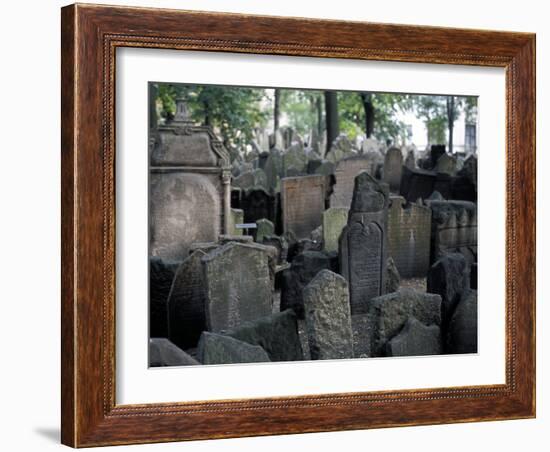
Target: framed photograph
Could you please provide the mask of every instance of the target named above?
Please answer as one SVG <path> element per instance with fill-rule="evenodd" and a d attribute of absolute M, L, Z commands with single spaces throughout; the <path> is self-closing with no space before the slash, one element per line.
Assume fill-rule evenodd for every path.
<path fill-rule="evenodd" d="M 534 34 L 76 4 L 62 8 L 62 443 L 80 447 L 525 418 L 535 417 L 535 38 Z"/>

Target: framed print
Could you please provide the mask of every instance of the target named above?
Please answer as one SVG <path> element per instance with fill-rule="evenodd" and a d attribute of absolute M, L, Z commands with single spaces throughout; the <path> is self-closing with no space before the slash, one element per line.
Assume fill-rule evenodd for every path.
<path fill-rule="evenodd" d="M 524 418 L 535 417 L 535 38 L 533 34 L 75 4 L 62 8 L 62 443 L 79 447 Z"/>

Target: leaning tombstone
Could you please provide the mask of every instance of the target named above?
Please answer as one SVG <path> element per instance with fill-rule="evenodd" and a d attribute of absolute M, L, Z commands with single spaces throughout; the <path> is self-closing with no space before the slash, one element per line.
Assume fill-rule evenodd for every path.
<path fill-rule="evenodd" d="M 230 206 L 231 174 L 229 154 L 209 126 L 194 126 L 188 117 L 187 108 L 183 99 L 177 99 L 175 119 L 167 125 L 159 126 L 154 145 L 150 154 L 150 194 L 149 201 L 150 215 L 149 236 L 150 254 L 168 260 L 182 260 L 187 257 L 190 244 L 196 242 L 215 241 L 220 233 L 226 233 L 230 228 Z"/>
<path fill-rule="evenodd" d="M 243 322 L 257 319 L 271 314 L 272 298 L 272 283 L 269 265 L 269 257 L 264 245 L 230 242 L 210 252 L 202 258 L 205 287 L 206 324 L 208 331 L 218 332 L 234 328 Z"/>
<path fill-rule="evenodd" d="M 347 281 L 341 276 L 328 270 L 321 270 L 305 288 L 303 293 L 305 318 L 311 359 L 315 360 L 326 359 L 340 359 L 353 358 L 353 333 L 352 333 L 348 286 Z"/>
<path fill-rule="evenodd" d="M 442 346 L 440 328 L 436 325 L 432 325 L 426 326 L 411 315 L 400 332 L 386 343 L 385 355 L 390 357 L 403 356 L 412 356 L 437 355 L 442 353 Z"/>
<path fill-rule="evenodd" d="M 352 203 L 348 218 L 348 223 L 342 232 L 339 242 L 339 256 L 341 273 L 349 283 L 351 311 L 353 315 L 365 312 L 370 299 L 383 294 L 385 290 L 385 281 L 387 250 L 387 233 L 388 195 L 387 186 L 383 186 L 365 171 L 356 177 Z"/>

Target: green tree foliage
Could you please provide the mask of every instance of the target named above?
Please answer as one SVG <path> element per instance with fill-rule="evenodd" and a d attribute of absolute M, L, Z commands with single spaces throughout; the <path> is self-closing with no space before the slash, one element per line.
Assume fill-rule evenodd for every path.
<path fill-rule="evenodd" d="M 269 111 L 262 107 L 262 101 L 267 97 L 264 89 L 251 88 L 201 85 L 202 86 L 186 85 L 159 84 L 159 102 L 161 106 L 161 116 L 168 120 L 173 118 L 175 111 L 175 99 L 181 96 L 185 99 L 190 111 L 191 119 L 195 122 L 213 127 L 221 136 L 225 145 L 228 146 L 241 148 L 250 143 L 254 135 L 254 130 L 265 126 L 270 115 Z"/>

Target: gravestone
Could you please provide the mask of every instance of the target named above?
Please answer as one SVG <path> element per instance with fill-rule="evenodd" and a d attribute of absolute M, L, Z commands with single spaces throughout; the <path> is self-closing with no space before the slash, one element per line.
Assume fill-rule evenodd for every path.
<path fill-rule="evenodd" d="M 348 286 L 347 281 L 341 276 L 328 270 L 321 270 L 306 287 L 303 292 L 305 318 L 310 352 L 312 360 L 331 359 L 348 359 L 353 358 L 353 333 L 352 333 Z"/>
<path fill-rule="evenodd" d="M 334 170 L 335 184 L 333 187 L 333 192 L 330 198 L 330 207 L 344 207 L 349 209 L 352 200 L 355 177 L 359 174 L 364 171 L 368 172 L 371 176 L 375 177 L 376 168 L 379 161 L 369 154 L 349 157 L 339 161 L 336 165 Z"/>
<path fill-rule="evenodd" d="M 260 167 L 252 170 L 244 172 L 237 177 L 233 179 L 232 184 L 233 187 L 240 188 L 243 190 L 248 190 L 253 188 L 258 187 L 266 189 L 268 185 L 267 182 L 267 177 L 264 171 Z"/>
<path fill-rule="evenodd" d="M 168 298 L 173 279 L 177 268 L 177 264 L 164 261 L 157 257 L 151 257 L 149 264 L 149 325 L 150 337 L 168 337 Z"/>
<path fill-rule="evenodd" d="M 230 242 L 217 248 L 202 258 L 204 274 L 206 307 L 206 324 L 209 331 L 216 332 L 235 328 L 245 321 L 255 320 L 271 314 L 272 298 L 272 283 L 269 265 L 269 257 L 264 246 L 245 243 Z"/>
<path fill-rule="evenodd" d="M 412 316 L 425 325 L 435 325 L 439 327 L 441 323 L 441 296 L 434 294 L 429 294 L 402 287 L 399 291 L 383 295 L 370 300 L 367 313 L 368 331 L 370 331 L 370 337 L 368 347 L 370 357 L 384 356 L 387 342 L 389 341 L 401 331 L 408 319 Z"/>
<path fill-rule="evenodd" d="M 448 155 L 450 154 L 444 153 L 446 154 L 441 155 L 437 161 L 436 165 L 434 170 L 439 173 L 444 173 L 453 176 L 457 173 L 457 162 L 455 157 Z"/>
<path fill-rule="evenodd" d="M 323 212 L 323 246 L 325 251 L 338 251 L 338 244 L 341 233 L 343 229 L 346 225 L 348 220 L 348 215 L 349 209 L 342 207 L 331 207 Z"/>
<path fill-rule="evenodd" d="M 205 291 L 201 259 L 207 254 L 201 250 L 196 250 L 179 266 L 176 272 L 168 298 L 168 336 L 172 342 L 182 349 L 186 349 L 196 347 L 202 331 L 206 330 L 205 307 Z"/>
<path fill-rule="evenodd" d="M 380 184 L 365 171 L 356 176 L 353 198 L 348 218 L 348 223 L 341 233 L 339 244 L 340 271 L 349 283 L 351 310 L 352 314 L 365 313 L 369 300 L 384 293 L 387 255 L 387 232 L 388 196 L 387 187 Z"/>
<path fill-rule="evenodd" d="M 298 331 L 297 317 L 293 310 L 289 309 L 283 312 L 279 312 L 252 322 L 246 322 L 237 328 L 226 333 L 229 336 L 252 345 L 257 345 L 262 347 L 268 355 L 270 360 L 274 362 L 287 361 L 296 361 L 304 359 Z"/>
<path fill-rule="evenodd" d="M 188 354 L 179 348 L 174 344 L 165 338 L 149 338 L 149 367 L 181 366 L 188 365 L 200 365 L 200 363 Z"/>
<path fill-rule="evenodd" d="M 477 353 L 478 330 L 477 317 L 478 319 L 477 298 L 477 291 L 470 290 L 463 293 L 461 299 L 454 312 L 448 327 L 446 349 L 447 353 Z"/>
<path fill-rule="evenodd" d="M 273 247 L 278 250 L 277 261 L 278 264 L 282 264 L 286 262 L 288 254 L 288 249 L 289 247 L 288 242 L 284 236 L 270 235 L 264 235 L 261 243 L 264 245 Z"/>
<path fill-rule="evenodd" d="M 335 164 L 332 162 L 325 160 L 323 160 L 320 166 L 316 168 L 315 173 L 316 174 L 324 175 L 326 176 L 330 176 L 334 174 L 335 170 Z"/>
<path fill-rule="evenodd" d="M 362 143 L 362 144 L 361 148 L 363 153 L 379 153 L 381 156 L 384 149 L 386 147 L 381 143 L 374 139 L 370 138 L 365 138 Z"/>
<path fill-rule="evenodd" d="M 400 189 L 402 172 L 403 162 L 403 156 L 401 150 L 397 148 L 393 147 L 386 152 L 384 163 L 384 176 L 383 180 L 389 185 L 391 192 L 395 193 L 399 193 Z"/>
<path fill-rule="evenodd" d="M 264 237 L 274 235 L 274 224 L 270 221 L 264 218 L 261 218 L 256 223 L 257 227 L 255 233 L 255 241 L 259 243 L 263 242 Z"/>
<path fill-rule="evenodd" d="M 477 256 L 477 207 L 475 203 L 466 201 L 427 201 L 426 204 L 432 209 L 431 234 L 431 241 L 430 262 L 433 263 L 446 253 L 453 252 L 463 253 L 470 262 L 475 261 L 475 256 Z"/>
<path fill-rule="evenodd" d="M 289 309 L 293 309 L 301 320 L 304 318 L 303 295 L 303 290 L 309 283 L 321 270 L 326 269 L 336 271 L 337 266 L 331 254 L 318 251 L 312 251 L 306 250 L 297 255 L 292 261 L 290 268 L 283 271 L 281 277 L 282 281 L 281 294 L 281 310 Z"/>
<path fill-rule="evenodd" d="M 280 190 L 280 179 L 283 174 L 283 164 L 281 152 L 278 148 L 273 148 L 270 152 L 268 157 L 265 163 L 264 171 L 266 175 L 266 184 L 269 192 L 274 192 Z"/>
<path fill-rule="evenodd" d="M 229 336 L 204 331 L 202 334 L 197 349 L 197 357 L 200 362 L 205 365 L 220 364 L 231 364 L 246 363 L 269 362 L 270 360 L 265 350 L 261 347 L 256 345 L 252 345 Z"/>
<path fill-rule="evenodd" d="M 313 230 L 322 224 L 322 214 L 325 208 L 325 193 L 326 177 L 319 175 L 308 176 L 282 179 L 281 184 L 281 195 L 283 230 L 286 233 L 292 233 L 297 239 L 308 238 Z"/>
<path fill-rule="evenodd" d="M 307 167 L 308 159 L 304 149 L 302 145 L 297 143 L 292 145 L 284 152 L 282 156 L 283 164 L 283 173 L 285 176 L 307 174 Z"/>
<path fill-rule="evenodd" d="M 176 108 L 176 117 L 167 125 L 159 126 L 150 154 L 149 215 L 149 243 L 150 255 L 169 260 L 182 260 L 187 257 L 190 244 L 196 242 L 215 241 L 220 233 L 224 233 L 230 230 L 230 182 L 231 176 L 229 154 L 209 126 L 193 126 L 186 115 L 187 109 L 183 100 L 178 98 Z"/>
<path fill-rule="evenodd" d="M 399 196 L 391 196 L 388 214 L 388 253 L 393 259 L 400 275 L 405 278 L 425 277 L 429 268 L 430 262 L 431 211 L 429 207 L 413 203 L 406 203 L 404 198 Z"/>
<path fill-rule="evenodd" d="M 437 325 L 431 325 L 427 326 L 420 322 L 415 317 L 409 317 L 403 328 L 399 333 L 386 343 L 385 355 L 390 357 L 401 356 L 412 356 L 435 355 L 442 353 L 442 345 L 440 329 Z"/>
<path fill-rule="evenodd" d="M 356 154 L 355 150 L 353 149 L 352 144 L 348 138 L 344 135 L 339 135 L 334 141 L 331 146 L 325 157 L 326 160 L 336 163 L 341 160 L 352 155 Z"/>
<path fill-rule="evenodd" d="M 386 267 L 386 282 L 385 293 L 389 293 L 397 291 L 399 289 L 401 278 L 398 270 L 392 258 L 388 256 Z"/>
<path fill-rule="evenodd" d="M 235 226 L 238 224 L 240 224 L 244 223 L 244 210 L 240 209 L 231 208 L 231 227 L 230 234 L 233 235 L 242 235 L 243 233 L 243 229 L 240 229 Z"/>
<path fill-rule="evenodd" d="M 412 202 L 416 202 L 419 198 L 423 200 L 427 198 L 433 193 L 436 182 L 437 174 L 435 172 L 422 169 L 411 169 L 407 167 L 403 167 L 402 178 L 400 190 L 400 194 L 404 197 L 406 201 Z"/>
<path fill-rule="evenodd" d="M 264 188 L 257 188 L 242 192 L 241 197 L 240 207 L 244 212 L 244 223 L 256 223 L 259 219 L 266 218 L 276 224 L 277 214 L 277 198 L 269 193 Z"/>
<path fill-rule="evenodd" d="M 427 292 L 439 294 L 442 298 L 442 314 L 444 325 L 448 322 L 464 292 L 468 291 L 470 287 L 470 266 L 465 257 L 459 253 L 445 253 L 435 262 L 429 270 L 427 277 Z"/>
<path fill-rule="evenodd" d="M 405 166 L 410 169 L 415 169 L 416 167 L 416 161 L 415 154 L 413 150 L 409 150 L 406 157 L 404 164 L 404 166 Z"/>
<path fill-rule="evenodd" d="M 430 153 L 429 155 L 431 168 L 435 168 L 440 157 L 446 153 L 446 146 L 442 144 L 434 144 L 436 145 L 431 145 L 430 149 Z"/>

